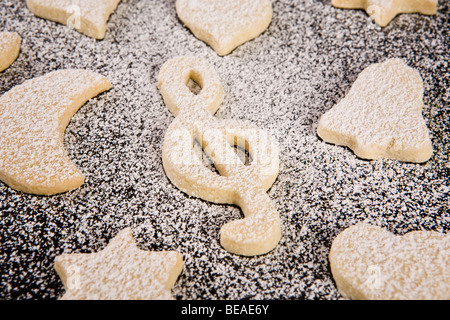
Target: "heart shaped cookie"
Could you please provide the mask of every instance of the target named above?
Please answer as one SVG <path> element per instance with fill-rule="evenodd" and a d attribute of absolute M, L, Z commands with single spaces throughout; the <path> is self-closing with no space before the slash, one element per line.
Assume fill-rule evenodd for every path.
<path fill-rule="evenodd" d="M 330 266 L 334 279 L 339 290 L 344 297 L 351 299 L 384 300 L 425 300 L 450 299 L 450 235 L 429 231 L 416 231 L 400 236 L 378 227 L 363 223 L 359 223 L 345 230 L 334 239 L 329 255 Z"/>
<path fill-rule="evenodd" d="M 389 158 L 407 162 L 421 163 L 426 161 L 431 157 L 433 152 L 428 130 L 422 115 L 423 103 L 423 85 L 422 80 L 418 72 L 407 66 L 401 59 L 389 59 L 384 62 L 371 65 L 361 72 L 346 97 L 320 118 L 317 130 L 318 135 L 326 142 L 349 147 L 359 157 L 369 159 Z"/>
<path fill-rule="evenodd" d="M 207 0 L 177 0 L 176 5 L 176 10 L 179 18 L 192 32 L 196 37 L 209 45 L 221 56 L 227 55 L 237 47 L 248 41 L 254 39 L 267 29 L 271 21 L 273 12 L 270 0 L 217 0 L 213 1 Z"/>

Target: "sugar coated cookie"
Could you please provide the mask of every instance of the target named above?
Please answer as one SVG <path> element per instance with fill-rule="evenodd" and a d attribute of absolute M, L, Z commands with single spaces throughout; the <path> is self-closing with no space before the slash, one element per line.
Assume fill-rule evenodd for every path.
<path fill-rule="evenodd" d="M 12 89 L 0 97 L 0 179 L 14 189 L 29 193 L 47 195 L 59 193 L 78 188 L 84 181 L 84 177 L 78 169 L 69 158 L 64 149 L 64 132 L 70 120 L 77 110 L 91 98 L 111 88 L 111 84 L 106 78 L 92 71 L 71 69 L 55 71 L 43 76 L 28 80 Z"/>
<path fill-rule="evenodd" d="M 176 5 L 176 10 L 179 18 L 192 32 L 196 37 L 211 46 L 219 55 L 223 56 L 228 54 L 236 48 L 244 43 L 257 37 L 266 30 L 272 19 L 272 3 L 268 0 L 217 0 L 213 1 L 207 0 L 177 0 Z"/>
<path fill-rule="evenodd" d="M 337 286 L 343 296 L 352 299 L 379 300 L 450 300 L 450 235 L 429 231 L 418 231 L 410 232 L 402 236 L 394 234 L 384 229 L 365 223 L 359 223 L 346 229 L 334 239 L 329 255 L 330 267 Z"/>
<path fill-rule="evenodd" d="M 364 9 L 376 23 L 382 27 L 386 26 L 387 24 L 399 14 L 404 13 L 419 13 L 427 15 L 434 15 L 437 11 L 437 0 L 332 0 L 332 5 L 339 8 L 358 9 Z"/>
<path fill-rule="evenodd" d="M 218 76 L 211 66 L 203 60 L 195 57 L 179 57 L 167 61 L 161 68 L 158 79 L 158 86 L 168 108 L 176 117 L 169 127 L 164 140 L 162 154 L 164 168 L 169 179 L 181 190 L 193 196 L 217 203 L 237 204 L 243 211 L 246 218 L 230 222 L 222 227 L 220 235 L 222 247 L 233 253 L 250 256 L 267 253 L 277 245 L 281 235 L 281 222 L 275 207 L 266 192 L 277 178 L 279 167 L 279 158 L 278 147 L 269 134 L 248 122 L 220 119 L 213 116 L 223 100 L 223 90 Z M 219 174 L 214 173 L 205 166 L 193 150 L 195 141 L 199 142 L 206 154 L 211 158 Z M 233 146 L 238 146 L 247 150 L 252 158 L 250 165 L 245 165 L 236 154 Z M 191 79 L 200 85 L 201 91 L 197 94 L 191 92 L 187 85 Z"/>
<path fill-rule="evenodd" d="M 399 59 L 390 59 L 382 63 L 371 65 L 360 74 L 345 98 L 320 118 L 317 130 L 318 135 L 326 142 L 346 146 L 352 149 L 358 157 L 368 159 L 389 158 L 407 162 L 421 163 L 426 161 L 431 157 L 433 152 L 428 130 L 422 115 L 423 103 L 423 85 L 422 80 L 418 72 L 409 67 Z"/>
<path fill-rule="evenodd" d="M 151 252 L 139 249 L 136 244 L 129 227 L 119 232 L 104 249 L 95 253 L 65 254 L 55 257 L 55 269 L 61 278 L 66 291 L 60 300 L 172 300 L 171 290 L 183 268 L 183 255 L 175 251 L 157 252 Z"/>
<path fill-rule="evenodd" d="M 6 69 L 16 60 L 18 56 L 20 51 L 21 42 L 21 38 L 18 33 L 12 32 L 0 32 L 0 73 Z"/>
<path fill-rule="evenodd" d="M 120 0 L 26 0 L 29 10 L 39 17 L 67 25 L 88 36 L 98 39 L 105 38 L 107 22 L 110 16 L 119 4 Z"/>

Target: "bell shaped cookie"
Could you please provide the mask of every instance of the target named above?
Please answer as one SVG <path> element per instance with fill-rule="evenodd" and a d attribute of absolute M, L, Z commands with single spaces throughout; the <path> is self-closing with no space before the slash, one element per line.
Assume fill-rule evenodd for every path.
<path fill-rule="evenodd" d="M 362 222 L 348 228 L 338 235 L 333 241 L 329 256 L 331 270 L 338 289 L 343 296 L 350 299 L 378 300 L 450 300 L 450 235 L 431 231 L 415 231 L 400 235 L 396 235 L 382 228 Z"/>
<path fill-rule="evenodd" d="M 177 0 L 176 5 L 176 10 L 179 18 L 192 32 L 196 37 L 209 45 L 221 56 L 225 56 L 244 43 L 257 37 L 266 30 L 271 21 L 273 12 L 271 2 L 267 0 Z"/>
<path fill-rule="evenodd" d="M 401 59 L 391 59 L 384 62 L 372 65 L 367 68 L 360 74 L 345 98 L 322 116 L 319 121 L 317 131 L 318 135 L 325 141 L 333 144 L 350 147 L 358 157 L 370 159 L 388 158 L 406 162 L 421 163 L 429 160 L 433 152 L 428 130 L 422 115 L 423 103 L 423 82 L 418 72 L 409 67 Z"/>

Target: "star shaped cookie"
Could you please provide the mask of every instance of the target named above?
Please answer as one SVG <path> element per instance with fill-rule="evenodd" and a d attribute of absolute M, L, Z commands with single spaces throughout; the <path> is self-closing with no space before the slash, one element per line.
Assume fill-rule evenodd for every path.
<path fill-rule="evenodd" d="M 50 20 L 73 27 L 76 30 L 90 37 L 98 39 L 104 39 L 106 32 L 106 25 L 110 16 L 119 4 L 120 0 L 26 0 L 29 10 L 39 17 Z"/>
<path fill-rule="evenodd" d="M 175 251 L 159 252 L 151 252 L 139 249 L 136 244 L 129 227 L 119 232 L 117 236 L 110 241 L 106 248 L 96 253 L 64 254 L 55 258 L 55 268 L 62 280 L 66 291 L 60 300 L 173 300 L 170 291 L 182 270 L 183 266 L 183 258 L 181 254 Z"/>
<path fill-rule="evenodd" d="M 382 27 L 386 26 L 387 24 L 399 14 L 404 13 L 419 13 L 427 15 L 434 15 L 437 11 L 437 0 L 332 0 L 332 5 L 339 8 L 352 9 L 364 9 L 376 23 Z"/>
<path fill-rule="evenodd" d="M 8 68 L 17 58 L 20 52 L 21 40 L 20 36 L 14 32 L 0 32 L 0 72 L 1 72 Z"/>

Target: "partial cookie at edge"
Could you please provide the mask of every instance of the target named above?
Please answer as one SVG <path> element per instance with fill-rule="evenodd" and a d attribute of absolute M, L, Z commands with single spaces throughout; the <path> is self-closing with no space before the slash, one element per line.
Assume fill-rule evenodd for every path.
<path fill-rule="evenodd" d="M 54 71 L 42 76 L 31 79 L 13 88 L 0 97 L 0 179 L 13 189 L 27 193 L 43 195 L 51 195 L 75 189 L 84 184 L 84 176 L 68 156 L 64 147 L 64 132 L 72 117 L 88 100 L 111 88 L 111 83 L 103 76 L 90 70 L 74 69 Z"/>
<path fill-rule="evenodd" d="M 16 60 L 20 52 L 21 42 L 21 38 L 18 33 L 14 32 L 0 32 L 0 73 L 10 67 L 12 63 Z"/>
<path fill-rule="evenodd" d="M 385 229 L 361 222 L 344 230 L 333 241 L 329 255 L 330 265 L 333 277 L 340 292 L 345 298 L 352 299 L 375 300 L 425 300 L 450 299 L 450 240 L 450 235 L 431 231 L 414 231 L 401 235 L 395 235 Z"/>
<path fill-rule="evenodd" d="M 76 1 L 70 0 L 26 0 L 27 6 L 36 16 L 70 26 L 81 33 L 93 38 L 100 40 L 104 38 L 106 34 L 107 21 L 118 5 L 121 0 L 80 0 Z"/>

